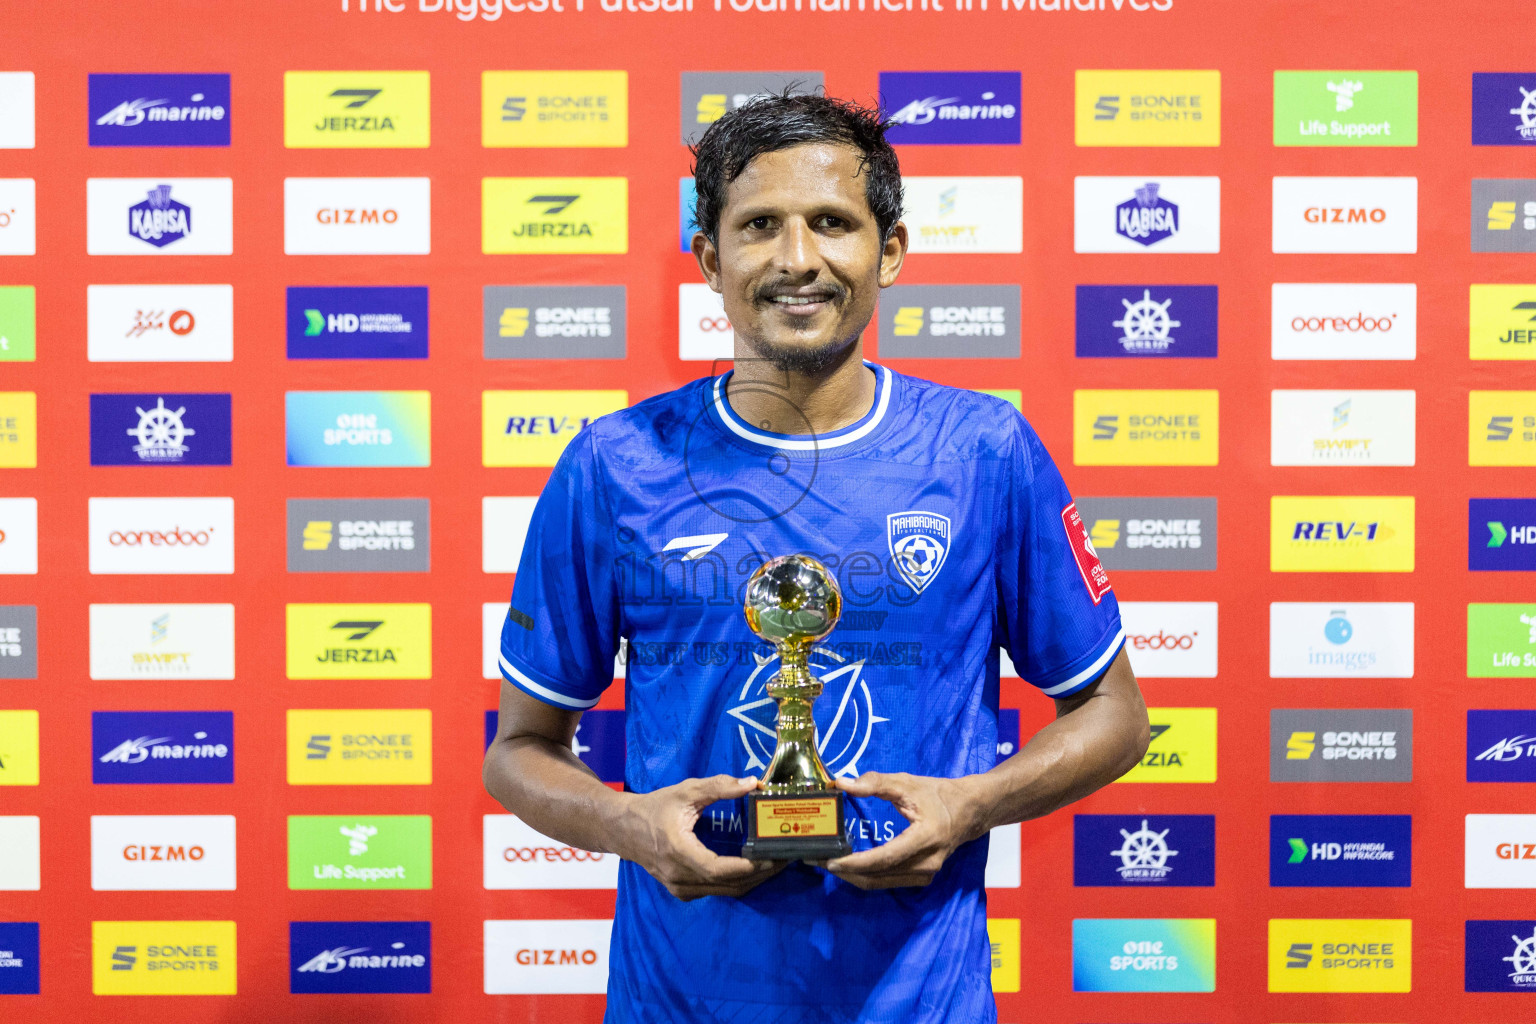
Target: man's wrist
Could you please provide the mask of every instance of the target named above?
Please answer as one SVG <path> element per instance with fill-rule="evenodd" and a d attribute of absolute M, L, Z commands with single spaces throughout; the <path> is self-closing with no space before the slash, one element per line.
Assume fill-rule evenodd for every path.
<path fill-rule="evenodd" d="M 994 826 L 1003 822 L 996 820 L 1000 801 L 998 781 L 991 772 L 981 774 L 964 776 L 953 780 L 960 796 L 957 816 L 962 842 L 976 839 L 989 833 Z"/>

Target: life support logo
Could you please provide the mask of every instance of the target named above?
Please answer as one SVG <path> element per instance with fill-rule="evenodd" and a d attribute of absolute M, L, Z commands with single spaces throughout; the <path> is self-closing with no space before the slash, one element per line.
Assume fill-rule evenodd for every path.
<path fill-rule="evenodd" d="M 945 562 L 951 539 L 951 520 L 945 515 L 918 510 L 911 510 L 887 515 L 888 545 L 896 571 L 919 595 L 934 580 Z"/>
<path fill-rule="evenodd" d="M 823 683 L 824 695 L 814 706 L 819 753 L 832 777 L 854 778 L 862 772 L 858 762 L 869 746 L 876 725 L 889 721 L 875 713 L 870 685 L 862 678 L 864 659 L 850 663 L 824 647 L 814 647 L 809 656 L 809 668 Z M 777 705 L 766 693 L 766 684 L 778 672 L 778 653 L 762 658 L 754 654 L 758 664 L 739 690 L 736 705 L 726 712 L 736 723 L 737 736 L 747 756 L 743 771 L 766 770 L 777 743 Z"/>

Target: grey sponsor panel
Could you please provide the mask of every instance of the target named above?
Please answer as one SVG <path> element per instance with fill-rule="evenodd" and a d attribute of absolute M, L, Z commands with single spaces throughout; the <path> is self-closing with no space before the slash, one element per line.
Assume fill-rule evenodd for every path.
<path fill-rule="evenodd" d="M 37 612 L 35 606 L 0 606 L 0 679 L 37 679 Z"/>
<path fill-rule="evenodd" d="M 624 286 L 487 286 L 483 287 L 483 350 L 485 359 L 620 359 L 626 356 L 626 292 Z"/>
<path fill-rule="evenodd" d="M 881 358 L 1018 358 L 1020 354 L 1020 288 L 1014 285 L 914 285 L 889 287 L 880 297 L 879 354 Z"/>
<path fill-rule="evenodd" d="M 289 499 L 287 505 L 287 559 L 289 572 L 427 572 L 430 568 L 430 501 L 426 499 Z"/>
<path fill-rule="evenodd" d="M 758 96 L 780 93 L 789 88 L 794 94 L 806 94 L 821 91 L 824 85 L 824 73 L 809 71 L 765 71 L 761 72 L 682 72 L 681 77 L 681 139 L 684 145 L 692 145 L 715 120 Z"/>
<path fill-rule="evenodd" d="M 1536 252 L 1536 179 L 1472 179 L 1471 248 L 1473 252 Z"/>
<path fill-rule="evenodd" d="M 1217 567 L 1217 499 L 1213 497 L 1079 497 L 1075 503 L 1090 533 L 1090 539 L 1105 568 L 1118 570 L 1214 571 Z"/>
<path fill-rule="evenodd" d="M 1407 782 L 1413 779 L 1413 712 L 1409 709 L 1272 709 L 1270 723 L 1270 777 L 1272 782 Z"/>

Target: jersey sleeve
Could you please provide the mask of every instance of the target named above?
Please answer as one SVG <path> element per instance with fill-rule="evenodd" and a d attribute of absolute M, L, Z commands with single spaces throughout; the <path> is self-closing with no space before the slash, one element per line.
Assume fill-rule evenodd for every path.
<path fill-rule="evenodd" d="M 529 525 L 501 638 L 499 667 L 506 681 L 533 697 L 559 708 L 580 709 L 591 708 L 614 679 L 614 658 L 618 646 L 619 600 L 614 575 L 613 525 L 602 488 L 589 426 L 567 444 L 537 502 Z"/>
<path fill-rule="evenodd" d="M 1047 450 L 1022 417 L 1015 417 L 1013 434 L 1004 467 L 997 560 L 1000 640 L 1023 677 L 1049 697 L 1063 698 L 1085 687 L 1105 671 L 1125 640 L 1115 595 L 1067 487 Z"/>

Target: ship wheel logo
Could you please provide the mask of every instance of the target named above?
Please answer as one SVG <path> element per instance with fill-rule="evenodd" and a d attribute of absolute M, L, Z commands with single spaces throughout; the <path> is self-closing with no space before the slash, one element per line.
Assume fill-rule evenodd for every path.
<path fill-rule="evenodd" d="M 862 676 L 864 660 L 850 662 L 825 648 L 813 648 L 808 667 L 824 684 L 823 696 L 814 705 L 817 749 L 831 776 L 853 778 L 860 774 L 859 760 L 868 748 L 875 725 L 889 721 L 875 713 L 870 688 Z M 726 711 L 736 722 L 736 730 L 747 757 L 746 771 L 766 769 L 777 743 L 777 704 L 766 692 L 766 685 L 777 670 L 778 654 L 763 657 L 753 654 L 757 665 L 738 693 L 738 704 Z"/>
<path fill-rule="evenodd" d="M 126 431 L 128 435 L 136 437 L 139 443 L 134 446 L 134 450 L 144 461 L 170 461 L 182 458 L 189 450 L 183 443 L 184 439 L 197 433 L 183 424 L 182 417 L 186 410 L 184 406 L 175 410 L 167 409 L 163 397 L 159 399 L 156 407 L 147 411 L 141 408 L 134 408 L 140 418 L 138 425 Z"/>
<path fill-rule="evenodd" d="M 1119 829 L 1123 839 L 1122 846 L 1110 854 L 1119 858 L 1121 862 L 1120 872 L 1124 878 L 1160 878 L 1166 875 L 1168 858 L 1177 855 L 1177 851 L 1169 849 L 1166 838 L 1170 828 L 1157 833 L 1149 829 L 1147 819 L 1143 819 L 1140 829 L 1135 832 Z"/>
<path fill-rule="evenodd" d="M 1510 109 L 1509 113 L 1521 118 L 1520 134 L 1527 139 L 1536 139 L 1536 90 L 1527 90 L 1522 86 L 1519 88 L 1523 97 L 1523 102 L 1519 107 Z"/>
<path fill-rule="evenodd" d="M 1123 319 L 1113 321 L 1111 325 L 1122 329 L 1121 345 L 1128 351 L 1155 352 L 1166 351 L 1174 341 L 1169 336 L 1172 329 L 1181 326 L 1181 322 L 1170 318 L 1168 309 L 1172 302 L 1171 298 L 1161 303 L 1152 300 L 1149 289 L 1144 289 L 1143 298 L 1133 303 L 1125 298 L 1121 300 L 1126 311 Z"/>
<path fill-rule="evenodd" d="M 1531 937 L 1523 939 L 1517 935 L 1510 936 L 1516 945 L 1512 955 L 1501 959 L 1512 964 L 1510 976 L 1516 984 L 1528 985 L 1536 983 L 1536 929 Z"/>

